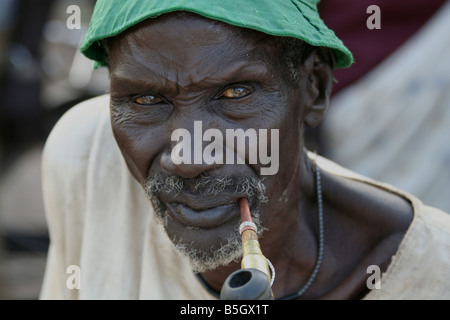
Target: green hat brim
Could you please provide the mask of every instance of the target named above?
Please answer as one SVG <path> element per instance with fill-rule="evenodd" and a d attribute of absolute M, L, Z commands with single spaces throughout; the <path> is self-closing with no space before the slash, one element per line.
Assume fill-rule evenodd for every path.
<path fill-rule="evenodd" d="M 238 1 L 210 0 L 110 0 L 98 0 L 94 10 L 88 32 L 83 41 L 80 49 L 85 56 L 95 61 L 94 67 L 96 68 L 107 65 L 105 59 L 106 54 L 102 44 L 103 39 L 116 36 L 131 27 L 149 18 L 155 18 L 163 14 L 178 11 L 186 11 L 198 14 L 204 17 L 220 21 L 234 26 L 252 29 L 274 36 L 291 37 L 298 38 L 314 46 L 321 46 L 330 48 L 335 56 L 335 68 L 345 68 L 353 64 L 353 56 L 338 37 L 324 24 L 317 11 L 317 1 L 297 0 L 242 0 Z"/>

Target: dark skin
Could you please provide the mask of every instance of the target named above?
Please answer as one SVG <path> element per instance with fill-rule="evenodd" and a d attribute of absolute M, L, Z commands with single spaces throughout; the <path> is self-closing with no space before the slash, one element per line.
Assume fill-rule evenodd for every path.
<path fill-rule="evenodd" d="M 169 14 L 140 24 L 110 41 L 109 48 L 110 59 L 112 127 L 118 145 L 134 178 L 142 184 L 147 178 L 161 172 L 170 173 L 186 178 L 193 178 L 203 173 L 212 176 L 259 176 L 259 164 L 238 165 L 234 164 L 172 164 L 170 156 L 172 147 L 171 134 L 176 128 L 185 128 L 192 132 L 194 121 L 202 120 L 204 131 L 208 128 L 226 129 L 251 128 L 279 129 L 280 166 L 276 175 L 264 177 L 269 201 L 262 205 L 262 223 L 268 229 L 260 240 L 264 255 L 275 265 L 277 275 L 273 290 L 276 299 L 300 290 L 307 280 L 316 262 L 318 243 L 317 202 L 315 193 L 313 164 L 304 150 L 303 127 L 315 127 L 323 117 L 328 106 L 333 74 L 333 57 L 327 48 L 316 48 L 306 56 L 298 67 L 298 83 L 293 83 L 292 75 L 286 66 L 279 41 L 275 38 L 253 31 L 233 27 L 193 15 Z M 397 249 L 413 217 L 411 204 L 399 196 L 366 184 L 322 172 L 322 183 L 324 203 L 325 242 L 324 259 L 318 277 L 302 298 L 309 299 L 358 299 L 366 295 L 367 266 L 378 265 L 385 271 Z M 200 249 L 217 243 L 232 231 L 236 217 L 210 228 L 189 229 L 174 216 L 166 229 L 169 235 L 183 237 Z M 201 273 L 211 287 L 219 291 L 228 275 L 239 268 L 239 262 Z M 209 199 L 193 193 L 179 195 L 190 207 L 209 208 Z M 238 216 L 238 198 L 230 193 L 216 196 L 235 204 Z"/>

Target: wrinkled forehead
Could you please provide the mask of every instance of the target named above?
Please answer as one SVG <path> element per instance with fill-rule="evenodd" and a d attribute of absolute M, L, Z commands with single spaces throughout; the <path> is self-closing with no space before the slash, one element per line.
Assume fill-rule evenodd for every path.
<path fill-rule="evenodd" d="M 144 72 L 148 70 L 173 79 L 180 77 L 180 71 L 186 73 L 195 73 L 200 72 L 206 75 L 214 74 L 220 69 L 235 65 L 264 63 L 268 65 L 274 65 L 273 60 L 279 58 L 278 38 L 256 31 L 233 26 L 194 14 L 185 12 L 177 12 L 163 15 L 157 18 L 144 21 L 116 37 L 108 44 L 110 57 L 110 69 L 114 75 L 120 72 Z M 191 80 L 182 81 L 185 85 Z"/>

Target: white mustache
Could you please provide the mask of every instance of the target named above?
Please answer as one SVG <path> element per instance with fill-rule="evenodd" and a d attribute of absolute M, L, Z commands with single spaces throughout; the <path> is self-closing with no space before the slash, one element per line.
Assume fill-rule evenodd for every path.
<path fill-rule="evenodd" d="M 217 177 L 201 176 L 191 179 L 187 179 L 174 175 L 169 175 L 160 174 L 147 179 L 144 184 L 144 189 L 148 196 L 154 196 L 161 193 L 170 193 L 179 194 L 185 186 L 193 186 L 192 189 L 200 195 L 216 196 L 228 189 L 233 191 L 236 194 L 248 197 L 255 197 L 261 202 L 267 202 L 268 200 L 266 196 L 266 187 L 263 182 L 263 180 L 255 177 L 247 178 L 235 179 L 227 177 Z"/>

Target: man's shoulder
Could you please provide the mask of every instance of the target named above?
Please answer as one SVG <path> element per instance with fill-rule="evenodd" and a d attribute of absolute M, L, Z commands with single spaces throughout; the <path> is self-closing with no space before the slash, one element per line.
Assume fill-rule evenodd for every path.
<path fill-rule="evenodd" d="M 46 142 L 44 150 L 44 160 L 56 161 L 61 160 L 67 163 L 68 161 L 73 163 L 79 160 L 86 160 L 87 157 L 94 141 L 95 134 L 104 117 L 108 115 L 109 95 L 101 95 L 82 102 L 72 107 L 61 117 L 52 130 Z"/>
<path fill-rule="evenodd" d="M 108 111 L 109 103 L 109 95 L 101 95 L 84 101 L 77 104 L 70 108 L 58 121 L 54 127 L 49 137 L 48 142 L 53 143 L 57 141 L 62 140 L 76 136 L 89 136 L 93 134 L 101 117 Z"/>

